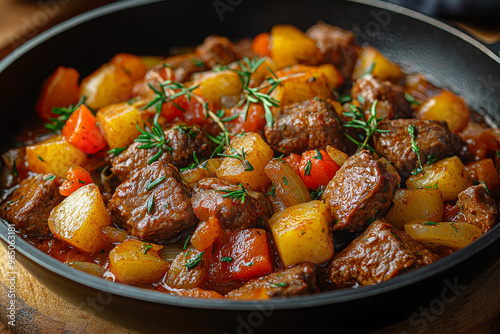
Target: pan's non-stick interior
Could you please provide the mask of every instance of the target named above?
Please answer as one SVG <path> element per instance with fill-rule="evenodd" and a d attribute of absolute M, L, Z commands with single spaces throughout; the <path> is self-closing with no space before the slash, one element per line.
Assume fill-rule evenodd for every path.
<path fill-rule="evenodd" d="M 208 34 L 220 34 L 236 39 L 267 31 L 275 24 L 293 24 L 304 30 L 320 20 L 355 31 L 359 44 L 371 44 L 409 71 L 423 72 L 437 85 L 447 87 L 464 97 L 469 105 L 482 112 L 498 123 L 500 119 L 500 64 L 476 44 L 418 19 L 390 11 L 391 6 L 376 7 L 358 3 L 339 1 L 247 1 L 239 0 L 193 1 L 134 1 L 120 3 L 86 14 L 47 32 L 26 44 L 0 63 L 0 135 L 5 145 L 27 119 L 34 117 L 33 106 L 43 80 L 59 65 L 77 68 L 84 77 L 119 52 L 142 54 L 165 54 L 171 46 L 199 44 Z M 275 301 L 271 303 L 216 301 L 182 299 L 132 287 L 109 283 L 67 267 L 19 240 L 17 244 L 19 252 L 18 260 L 46 285 L 65 298 L 99 315 L 132 328 L 141 328 L 153 333 L 164 329 L 172 333 L 209 332 L 235 332 L 248 333 L 273 328 L 288 333 L 303 327 L 309 330 L 330 325 L 332 330 L 348 329 L 352 332 L 383 324 L 404 316 L 443 289 L 444 279 L 465 281 L 476 275 L 495 258 L 493 247 L 498 250 L 500 231 L 497 227 L 471 246 L 425 268 L 373 287 Z M 84 303 L 89 297 L 104 301 L 97 310 Z M 5 240 L 6 230 L 2 224 L 0 236 Z"/>

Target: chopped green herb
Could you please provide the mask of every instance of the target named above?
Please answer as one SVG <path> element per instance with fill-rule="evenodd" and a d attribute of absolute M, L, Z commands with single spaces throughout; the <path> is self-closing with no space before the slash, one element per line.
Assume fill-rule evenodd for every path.
<path fill-rule="evenodd" d="M 269 285 L 272 287 L 284 287 L 288 286 L 288 283 L 284 282 L 279 282 L 277 283 L 273 283 Z"/>
<path fill-rule="evenodd" d="M 412 149 L 415 154 L 416 154 L 417 158 L 418 165 L 412 173 L 413 175 L 417 175 L 420 173 L 426 174 L 422 164 L 420 156 L 420 149 L 417 143 L 416 144 L 415 125 L 411 124 L 407 127 L 407 131 L 410 136 L 411 140 Z"/>
<path fill-rule="evenodd" d="M 312 157 L 319 160 L 321 160 L 323 159 L 323 156 L 320 151 L 316 148 L 315 150 L 316 150 L 317 155 L 315 156 Z"/>
<path fill-rule="evenodd" d="M 306 176 L 310 175 L 311 169 L 311 162 L 309 159 L 306 163 L 306 164 L 304 172 L 304 176 Z"/>
<path fill-rule="evenodd" d="M 73 112 L 77 110 L 82 104 L 85 104 L 86 97 L 83 95 L 75 106 L 70 105 L 69 107 L 55 107 L 52 109 L 52 113 L 59 115 L 57 118 L 49 118 L 50 123 L 45 124 L 45 128 L 46 128 L 54 132 L 58 132 L 62 129 Z"/>
<path fill-rule="evenodd" d="M 423 223 L 423 225 L 430 226 L 439 224 L 437 223 L 428 221 L 428 222 Z"/>
<path fill-rule="evenodd" d="M 481 181 L 481 183 L 485 190 L 488 195 L 491 196 L 491 194 L 485 182 L 483 181 Z"/>
<path fill-rule="evenodd" d="M 373 71 L 375 65 L 375 61 L 374 63 L 373 61 L 367 70 L 361 77 L 361 78 L 365 78 L 367 76 L 371 75 Z"/>
<path fill-rule="evenodd" d="M 134 141 L 135 142 L 143 143 L 143 145 L 139 146 L 138 149 L 144 149 L 159 148 L 159 150 L 153 157 L 148 160 L 148 164 L 151 164 L 159 159 L 159 157 L 163 154 L 165 150 L 171 152 L 172 148 L 168 144 L 170 138 L 166 138 L 165 134 L 158 123 L 155 121 L 151 130 L 146 126 L 146 130 L 142 130 L 138 125 L 137 128 L 141 133 Z"/>
<path fill-rule="evenodd" d="M 155 187 L 163 181 L 166 177 L 166 175 L 164 175 L 160 177 L 153 181 L 150 181 L 147 186 L 146 189 L 149 190 L 153 189 Z"/>
<path fill-rule="evenodd" d="M 311 198 L 314 200 L 320 200 L 323 193 L 325 189 L 324 186 L 321 185 L 316 189 L 311 192 Z"/>
<path fill-rule="evenodd" d="M 84 184 L 88 182 L 80 179 L 78 179 L 78 181 L 80 184 Z"/>
<path fill-rule="evenodd" d="M 276 197 L 275 188 L 275 184 L 276 183 L 272 182 L 272 188 L 270 192 L 266 193 L 266 196 L 271 196 Z"/>
<path fill-rule="evenodd" d="M 155 200 L 154 193 L 153 196 L 152 194 L 148 200 L 147 205 L 147 212 L 149 215 L 152 211 L 154 204 Z"/>
<path fill-rule="evenodd" d="M 230 257 L 224 256 L 226 257 L 222 257 L 221 262 L 225 262 L 229 263 L 233 262 L 234 259 Z"/>
<path fill-rule="evenodd" d="M 419 106 L 421 103 L 415 99 L 415 97 L 408 92 L 405 92 L 405 97 L 408 102 L 413 105 Z"/>
<path fill-rule="evenodd" d="M 148 250 L 154 247 L 149 244 L 145 243 L 143 243 L 141 247 L 141 250 L 143 250 L 144 254 L 147 254 Z"/>
<path fill-rule="evenodd" d="M 435 155 L 428 155 L 428 160 L 426 164 L 426 165 L 430 165 L 434 163 L 438 160 L 438 157 Z"/>
<path fill-rule="evenodd" d="M 205 252 L 202 252 L 198 254 L 193 258 L 191 259 L 185 264 L 185 267 L 189 270 L 196 268 L 200 263 Z"/>
<path fill-rule="evenodd" d="M 190 60 L 196 67 L 203 68 L 205 67 L 205 63 L 201 60 L 197 58 L 191 58 Z"/>
<path fill-rule="evenodd" d="M 458 230 L 454 223 L 451 223 L 450 225 L 453 229 L 455 232 L 456 233 L 458 233 Z"/>
<path fill-rule="evenodd" d="M 496 155 L 498 159 L 499 158 L 500 160 L 500 151 L 496 151 Z"/>
<path fill-rule="evenodd" d="M 43 181 L 53 180 L 57 177 L 54 175 L 50 175 L 45 177 L 44 176 Z"/>
<path fill-rule="evenodd" d="M 282 179 L 285 185 L 288 185 L 288 182 L 285 176 L 283 176 Z"/>
<path fill-rule="evenodd" d="M 352 97 L 349 95 L 343 95 L 345 96 L 341 96 L 338 100 L 341 104 L 344 104 L 352 101 Z"/>
<path fill-rule="evenodd" d="M 130 99 L 126 102 L 128 103 L 126 104 L 131 105 L 136 102 L 139 98 L 138 97 L 134 97 Z"/>
<path fill-rule="evenodd" d="M 218 154 L 219 156 L 228 157 L 240 160 L 242 164 L 245 169 L 245 171 L 252 171 L 255 169 L 254 168 L 248 160 L 246 160 L 246 156 L 243 146 L 241 149 L 241 154 L 231 147 L 231 153 L 234 153 L 232 154 L 224 154 L 220 153 Z"/>
<path fill-rule="evenodd" d="M 43 162 L 44 162 L 44 159 L 40 156 L 38 156 L 38 159 Z"/>
<path fill-rule="evenodd" d="M 19 175 L 16 164 L 16 161 L 14 161 L 13 164 L 12 171 L 15 177 L 17 178 Z"/>
<path fill-rule="evenodd" d="M 284 163 L 285 161 L 283 159 L 284 154 L 280 155 L 279 157 L 275 158 L 277 160 Z"/>
<path fill-rule="evenodd" d="M 189 243 L 192 236 L 191 234 L 186 240 L 183 246 L 183 250 L 185 250 L 188 246 Z"/>
<path fill-rule="evenodd" d="M 107 153 L 112 154 L 114 155 L 112 156 L 117 156 L 123 152 L 128 147 L 117 147 L 108 151 L 107 152 Z"/>
<path fill-rule="evenodd" d="M 244 266 L 253 266 L 254 264 L 253 260 L 252 262 L 243 263 Z"/>
<path fill-rule="evenodd" d="M 240 182 L 238 185 L 240 188 L 240 190 L 219 189 L 215 191 L 227 193 L 221 197 L 225 198 L 230 198 L 234 201 L 238 199 L 243 203 L 245 202 L 245 198 L 248 194 L 246 190 Z"/>

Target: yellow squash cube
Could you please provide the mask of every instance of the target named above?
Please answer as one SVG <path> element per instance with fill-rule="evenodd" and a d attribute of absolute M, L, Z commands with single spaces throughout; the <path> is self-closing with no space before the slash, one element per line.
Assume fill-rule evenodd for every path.
<path fill-rule="evenodd" d="M 111 218 L 98 187 L 93 183 L 82 187 L 75 191 L 56 207 L 51 212 L 48 221 L 49 228 L 55 237 L 82 251 L 90 253 L 95 253 L 105 248 L 108 243 L 101 237 L 101 227 L 112 225 Z"/>
<path fill-rule="evenodd" d="M 269 223 L 280 258 L 285 266 L 290 266 L 304 261 L 308 261 L 314 263 L 322 263 L 332 258 L 334 253 L 333 240 L 329 227 L 330 217 L 327 209 L 323 202 L 319 201 L 308 202 L 289 207 L 273 215 Z"/>

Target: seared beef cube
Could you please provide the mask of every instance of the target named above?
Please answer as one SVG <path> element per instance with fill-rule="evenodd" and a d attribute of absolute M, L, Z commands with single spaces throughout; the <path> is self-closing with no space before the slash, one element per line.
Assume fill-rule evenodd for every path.
<path fill-rule="evenodd" d="M 168 147 L 164 147 L 164 152 L 157 160 L 167 162 L 177 167 L 185 167 L 193 161 L 193 151 L 199 159 L 210 156 L 209 140 L 196 124 L 192 126 L 179 125 L 164 131 Z M 145 143 L 135 142 L 118 156 L 111 160 L 114 174 L 118 176 L 123 181 L 129 178 L 134 171 L 148 165 L 148 161 L 154 157 L 161 149 L 157 147 L 146 149 L 138 148 Z"/>
<path fill-rule="evenodd" d="M 345 138 L 342 131 L 342 126 L 333 105 L 329 101 L 316 99 L 312 99 L 306 101 L 284 106 L 280 115 L 276 117 L 272 128 L 268 127 L 265 128 L 265 135 L 271 147 L 276 151 L 287 154 L 294 153 L 301 153 L 306 150 L 311 150 L 316 148 L 323 149 L 330 145 L 342 151 L 346 150 Z"/>
<path fill-rule="evenodd" d="M 316 269 L 313 264 L 306 262 L 298 265 L 278 272 L 272 273 L 266 276 L 249 281 L 241 287 L 228 293 L 226 297 L 234 299 L 261 299 L 277 297 L 288 297 L 292 296 L 312 293 L 317 291 L 316 284 Z"/>
<path fill-rule="evenodd" d="M 197 47 L 196 53 L 201 60 L 210 68 L 214 67 L 216 65 L 227 65 L 232 62 L 238 59 L 237 55 L 234 49 L 235 47 L 231 41 L 225 37 L 213 35 L 207 37 L 202 44 Z"/>
<path fill-rule="evenodd" d="M 192 74 L 208 70 L 209 68 L 197 55 L 193 54 L 187 54 L 185 55 L 178 55 L 169 57 L 164 60 L 161 64 L 157 65 L 162 67 L 166 64 L 171 67 L 175 76 L 175 81 L 180 82 L 185 82 L 191 80 Z"/>
<path fill-rule="evenodd" d="M 51 210 L 56 206 L 61 203 L 64 197 L 59 194 L 59 187 L 61 184 L 61 179 L 52 174 L 43 175 L 39 174 L 22 181 L 18 188 L 0 205 L 0 216 L 9 222 L 14 224 L 21 232 L 31 237 L 44 237 L 51 234 L 47 223 Z"/>
<path fill-rule="evenodd" d="M 340 71 L 344 78 L 349 79 L 351 78 L 354 66 L 358 57 L 359 48 L 355 41 L 355 36 L 353 32 L 344 30 L 338 27 L 329 25 L 325 23 L 321 22 L 309 28 L 306 34 L 315 41 L 317 46 L 324 57 L 324 61 L 330 63 L 334 64 L 336 68 Z"/>
<path fill-rule="evenodd" d="M 194 214 L 187 191 L 180 178 L 177 169 L 173 166 L 164 162 L 156 162 L 135 172 L 130 179 L 119 185 L 108 204 L 108 209 L 116 223 L 123 228 L 128 230 L 130 234 L 143 240 L 160 243 L 174 236 L 182 230 L 196 225 L 197 220 Z"/>
<path fill-rule="evenodd" d="M 269 203 L 263 193 L 246 189 L 248 194 L 245 198 L 243 203 L 240 199 L 233 199 L 227 196 L 230 191 L 241 191 L 241 186 L 234 185 L 224 180 L 215 178 L 204 178 L 195 185 L 195 194 L 192 196 L 191 200 L 195 214 L 202 221 L 206 221 L 211 217 L 217 218 L 222 224 L 224 228 L 231 229 L 244 229 L 256 226 L 259 220 L 270 217 Z"/>
<path fill-rule="evenodd" d="M 365 112 L 365 114 L 368 114 L 375 100 L 377 100 L 376 108 L 377 112 L 377 117 L 387 117 L 388 119 L 397 118 L 409 118 L 413 117 L 413 112 L 410 104 L 405 97 L 405 88 L 400 85 L 394 84 L 388 81 L 381 81 L 370 75 L 359 79 L 355 82 L 351 90 L 351 94 L 352 98 L 358 101 Z"/>
<path fill-rule="evenodd" d="M 370 225 L 365 232 L 358 237 L 346 248 L 335 257 L 327 270 L 326 281 L 327 288 L 342 288 L 364 286 L 383 282 L 405 272 L 418 268 L 436 261 L 439 257 L 427 249 L 419 242 L 413 239 L 405 232 L 382 220 L 377 220 Z"/>
<path fill-rule="evenodd" d="M 385 164 L 374 159 L 369 151 L 364 150 L 347 159 L 345 162 L 327 186 L 322 196 L 334 219 L 333 231 L 337 231 L 357 233 L 361 232 L 364 228 L 366 224 L 383 215 L 392 202 L 395 191 L 400 181 L 399 176 L 392 173 L 387 169 Z"/>
<path fill-rule="evenodd" d="M 394 120 L 387 120 L 380 122 L 378 128 L 382 130 L 388 130 L 391 132 L 383 133 L 376 132 L 373 137 L 376 150 L 385 156 L 390 161 L 391 161 L 402 177 L 409 177 L 417 165 L 417 157 L 412 148 L 411 136 L 408 132 L 408 126 L 412 124 L 415 126 L 415 140 L 420 150 L 420 157 L 423 164 L 427 163 L 430 157 L 440 160 L 446 157 L 455 155 L 459 152 L 460 148 L 454 137 L 459 137 L 450 133 L 447 124 L 443 121 L 436 121 L 409 119 L 398 119 Z"/>
<path fill-rule="evenodd" d="M 251 59 L 256 56 L 255 55 L 254 51 L 253 53 L 252 46 L 253 40 L 248 38 L 239 41 L 235 43 L 234 50 L 236 54 L 237 59 L 241 59 L 246 57 L 250 59 Z"/>
<path fill-rule="evenodd" d="M 498 208 L 496 203 L 490 195 L 488 190 L 482 185 L 478 185 L 476 186 L 472 186 L 459 193 L 458 197 L 457 206 L 459 207 L 460 211 L 465 217 L 467 222 L 478 226 L 484 233 L 491 229 L 497 222 L 498 216 Z"/>

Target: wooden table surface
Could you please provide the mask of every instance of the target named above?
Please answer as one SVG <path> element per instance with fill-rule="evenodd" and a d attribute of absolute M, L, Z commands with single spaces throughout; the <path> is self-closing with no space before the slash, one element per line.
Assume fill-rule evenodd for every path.
<path fill-rule="evenodd" d="M 123 334 L 136 333 L 127 329 L 110 323 L 87 313 L 68 303 L 47 289 L 22 267 L 17 265 L 16 297 L 18 297 L 18 311 L 31 315 L 18 320 L 17 326 L 9 329 L 2 324 L 7 324 L 5 302 L 7 298 L 7 255 L 4 248 L 0 246 L 0 334 L 20 333 L 32 333 L 33 324 L 23 323 L 23 319 L 34 319 L 37 323 L 37 333 L 62 333 L 69 334 L 100 333 L 104 334 L 111 333 Z M 426 323 L 424 333 L 477 333 L 481 334 L 500 333 L 500 259 L 482 274 L 452 303 L 447 305 L 446 309 L 434 319 Z M 113 1 L 109 0 L 88 1 L 84 0 L 25 1 L 7 0 L 0 0 L 0 59 L 24 42 L 57 23 L 72 16 L 98 6 Z M 461 26 L 468 29 L 474 36 L 486 44 L 500 41 L 500 33 L 469 25 Z M 394 324 L 377 332 L 381 334 L 386 333 L 421 333 L 424 326 L 410 326 L 409 319 Z"/>

